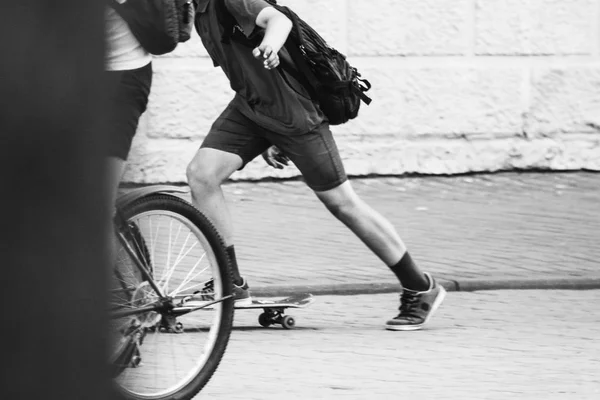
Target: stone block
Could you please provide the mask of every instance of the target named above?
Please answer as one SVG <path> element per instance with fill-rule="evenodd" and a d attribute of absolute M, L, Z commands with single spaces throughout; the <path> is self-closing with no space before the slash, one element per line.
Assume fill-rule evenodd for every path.
<path fill-rule="evenodd" d="M 475 45 L 475 53 L 481 55 L 517 55 L 589 54 L 593 51 L 594 35 L 593 25 L 598 23 L 594 2 L 590 0 L 476 0 L 475 25 L 476 32 Z"/>
<path fill-rule="evenodd" d="M 585 168 L 596 170 L 600 170 L 600 137 L 584 136 L 572 136 L 549 139 L 528 140 L 523 138 L 511 138 L 482 140 L 442 139 L 414 140 L 408 141 L 392 137 L 374 138 L 367 140 L 348 140 L 340 143 L 340 149 L 348 173 L 352 175 L 417 173 L 424 174 L 452 174 L 472 172 L 488 172 L 528 168 L 570 170 Z"/>
<path fill-rule="evenodd" d="M 534 70 L 532 75 L 531 106 L 526 118 L 526 131 L 529 136 L 552 136 L 562 133 L 592 133 L 600 136 L 600 66 L 578 66 L 576 67 L 552 68 L 541 68 Z"/>
<path fill-rule="evenodd" d="M 600 137 L 591 135 L 570 135 L 530 140 L 522 138 L 514 138 L 483 140 L 443 139 L 405 140 L 391 136 L 383 136 L 367 138 L 341 138 L 338 143 L 347 173 L 353 176 L 363 176 L 372 174 L 397 175 L 410 173 L 431 174 L 454 174 L 472 172 L 489 172 L 531 168 L 554 170 L 571 170 L 586 169 L 600 171 Z M 123 181 L 149 184 L 166 182 L 177 183 L 186 182 L 185 170 L 200 144 L 186 140 L 152 139 L 137 137 L 135 142 Z M 292 166 L 283 170 L 276 170 L 267 166 L 260 157 L 232 176 L 233 180 L 254 180 L 268 177 L 279 178 L 299 176 L 299 171 Z"/>
<path fill-rule="evenodd" d="M 172 139 L 151 139 L 141 136 L 136 136 L 134 140 L 131 152 L 129 157 L 124 175 L 123 181 L 149 184 L 164 183 L 181 183 L 186 182 L 186 170 L 187 166 L 200 146 L 201 141 L 195 141 Z"/>
<path fill-rule="evenodd" d="M 450 55 L 465 54 L 468 50 L 469 9 L 471 1 L 465 0 L 444 1 L 434 0 L 378 0 L 377 2 L 359 1 L 348 1 L 348 22 L 349 54 L 354 55 Z"/>
<path fill-rule="evenodd" d="M 521 103 L 523 71 L 518 68 L 431 67 L 423 68 L 405 68 L 400 65 L 372 65 L 359 69 L 371 82 L 373 87 L 369 93 L 373 100 L 370 106 L 362 105 L 358 118 L 350 123 L 334 130 L 344 134 L 396 134 L 401 137 L 426 136 L 519 135 L 522 131 L 522 115 L 523 107 Z"/>

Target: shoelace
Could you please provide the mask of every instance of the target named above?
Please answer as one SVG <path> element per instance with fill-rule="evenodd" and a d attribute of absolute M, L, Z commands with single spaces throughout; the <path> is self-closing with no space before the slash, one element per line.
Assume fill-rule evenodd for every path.
<path fill-rule="evenodd" d="M 401 303 L 399 308 L 400 314 L 405 315 L 415 315 L 413 312 L 417 307 L 420 297 L 418 294 L 404 290 L 400 298 Z"/>
<path fill-rule="evenodd" d="M 204 297 L 205 296 L 210 297 L 214 296 L 214 279 L 211 278 L 210 280 L 206 282 L 203 288 L 198 292 L 197 293 Z M 203 300 L 212 300 L 212 298 L 203 298 Z"/>

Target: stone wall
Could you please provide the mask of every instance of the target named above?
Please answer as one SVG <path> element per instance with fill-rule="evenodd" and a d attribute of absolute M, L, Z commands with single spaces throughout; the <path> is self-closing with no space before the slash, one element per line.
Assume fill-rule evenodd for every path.
<path fill-rule="evenodd" d="M 384 0 L 370 1 L 348 0 L 281 0 L 282 4 L 290 5 L 335 47 L 342 51 L 373 85 L 371 106 L 362 108 L 359 118 L 345 125 L 333 128 L 348 173 L 353 175 L 418 173 L 441 174 L 519 169 L 600 169 L 600 0 Z M 154 59 L 155 77 L 149 109 L 143 118 L 132 152 L 125 180 L 138 183 L 185 182 L 185 168 L 212 123 L 233 96 L 221 69 L 214 69 L 198 38 L 194 37 L 171 54 Z M 296 168 L 277 171 L 267 167 L 260 158 L 235 174 L 232 179 L 298 176 Z"/>

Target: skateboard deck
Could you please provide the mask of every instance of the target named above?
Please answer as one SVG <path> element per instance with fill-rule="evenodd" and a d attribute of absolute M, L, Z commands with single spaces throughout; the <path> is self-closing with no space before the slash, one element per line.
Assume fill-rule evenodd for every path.
<path fill-rule="evenodd" d="M 278 324 L 287 329 L 292 329 L 295 325 L 295 318 L 289 315 L 285 315 L 285 309 L 290 308 L 303 308 L 313 303 L 316 299 L 311 294 L 306 293 L 302 294 L 294 295 L 286 298 L 273 300 L 269 299 L 262 299 L 254 298 L 251 304 L 245 305 L 236 304 L 235 309 L 263 309 L 263 313 L 259 315 L 258 321 L 261 326 L 268 327 L 271 325 Z"/>

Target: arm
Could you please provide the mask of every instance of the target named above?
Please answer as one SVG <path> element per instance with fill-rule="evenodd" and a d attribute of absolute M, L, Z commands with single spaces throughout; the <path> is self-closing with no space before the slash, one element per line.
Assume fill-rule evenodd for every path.
<path fill-rule="evenodd" d="M 258 59 L 263 58 L 265 68 L 270 69 L 277 67 L 279 63 L 278 53 L 285 43 L 292 28 L 292 22 L 282 13 L 272 7 L 267 7 L 260 11 L 256 19 L 256 25 L 266 30 L 261 44 L 253 50 L 254 57 Z"/>

